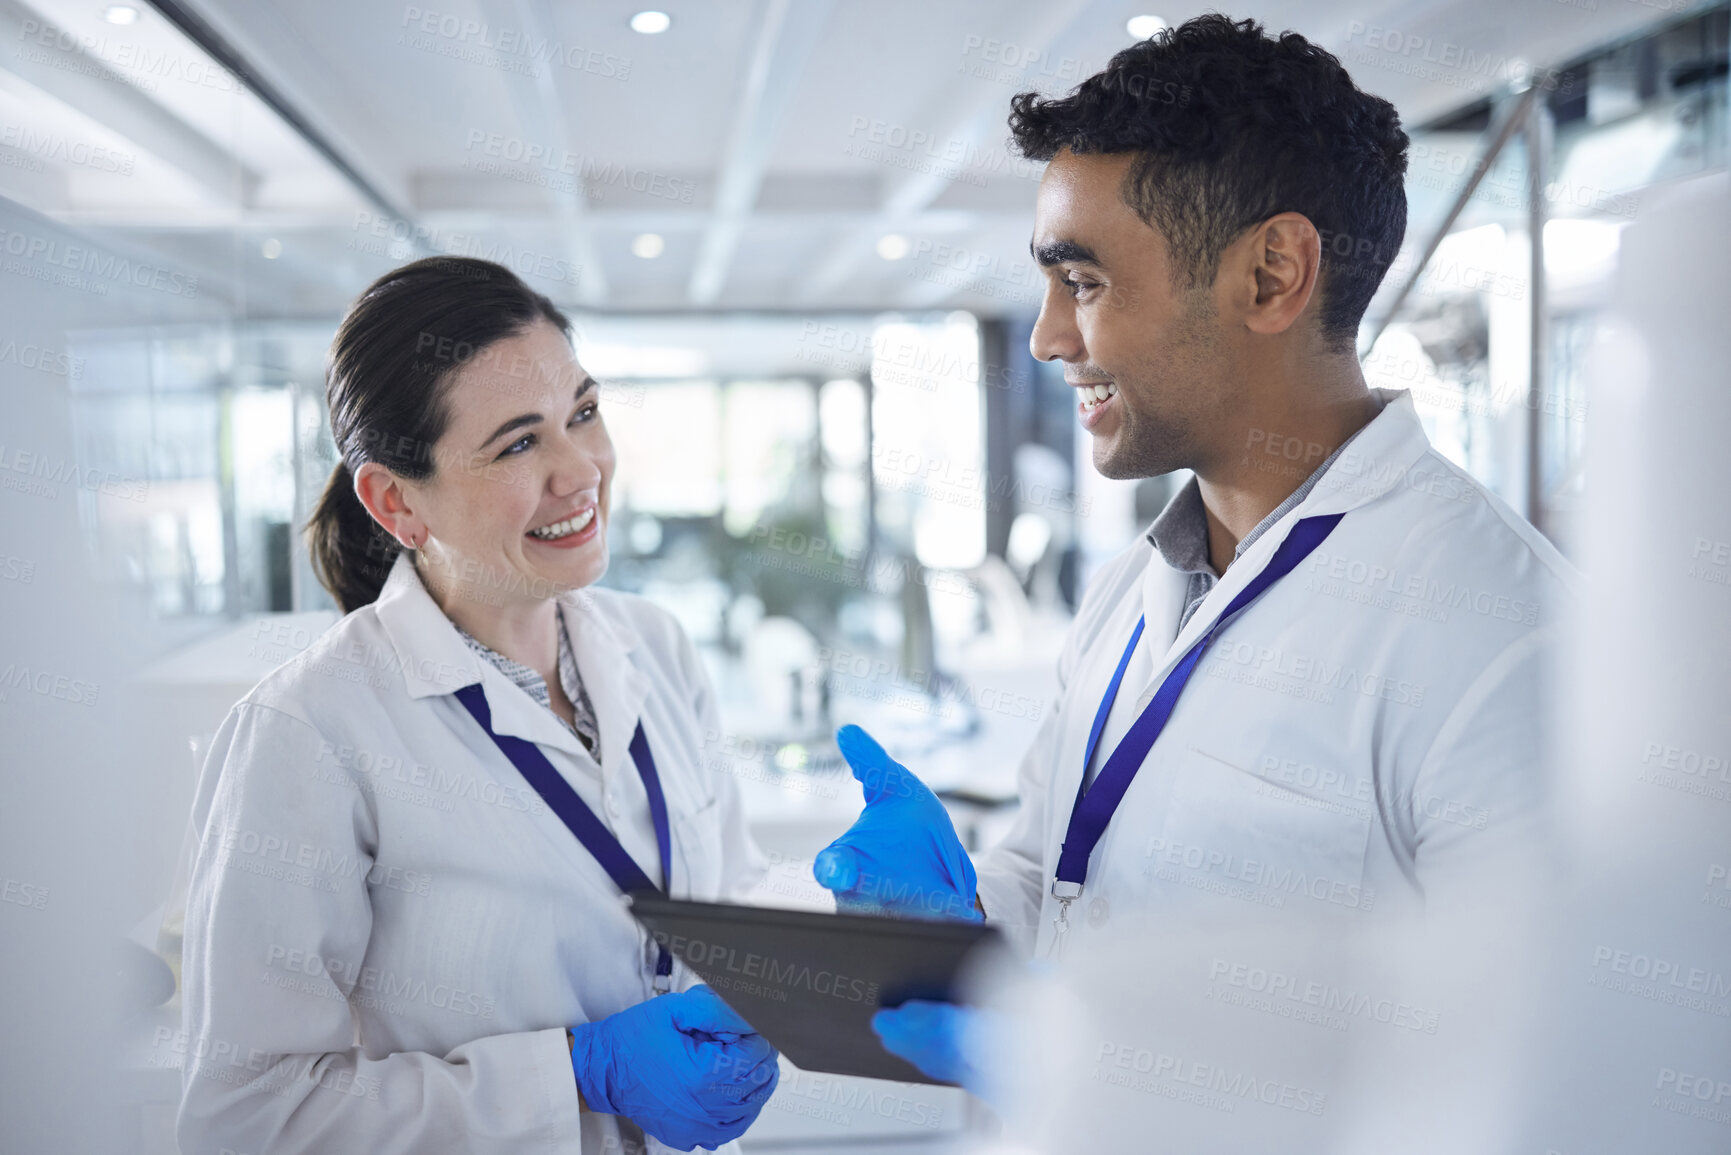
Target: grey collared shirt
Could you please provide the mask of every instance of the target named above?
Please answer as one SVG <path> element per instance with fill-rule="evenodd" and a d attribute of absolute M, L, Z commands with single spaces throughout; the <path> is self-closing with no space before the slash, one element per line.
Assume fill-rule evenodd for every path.
<path fill-rule="evenodd" d="M 1193 476 L 1171 500 L 1150 528 L 1147 538 L 1169 566 L 1189 575 L 1185 603 L 1178 625 L 1180 634 L 1197 608 L 1220 579 L 1210 561 L 1207 519 L 1197 479 Z M 1353 438 L 1349 437 L 1290 495 L 1252 529 L 1235 547 L 1234 558 L 1241 556 L 1263 533 L 1304 500 Z"/>
<path fill-rule="evenodd" d="M 558 672 L 561 685 L 574 710 L 574 720 L 568 723 L 552 709 L 549 690 L 545 680 L 538 672 L 490 648 L 458 626 L 457 631 L 469 647 L 488 661 L 574 733 L 597 762 L 601 760 L 598 726 L 593 706 L 582 683 L 562 614 L 555 611 L 558 628 Z"/>

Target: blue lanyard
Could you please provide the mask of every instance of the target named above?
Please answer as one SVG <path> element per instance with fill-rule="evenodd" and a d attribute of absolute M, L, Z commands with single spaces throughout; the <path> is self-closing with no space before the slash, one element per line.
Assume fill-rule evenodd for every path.
<path fill-rule="evenodd" d="M 1082 778 L 1060 853 L 1051 893 L 1062 903 L 1058 925 L 1063 930 L 1068 903 L 1081 893 L 1091 855 L 1131 783 L 1169 719 L 1181 693 L 1211 640 L 1243 609 L 1313 552 L 1345 515 L 1337 514 L 1306 518 L 1296 523 L 1267 566 L 1246 585 L 1165 678 L 1155 695 L 1112 752 L 1090 788 L 1086 773 L 1132 654 L 1145 626 L 1140 618 L 1093 720 L 1084 759 Z"/>
<path fill-rule="evenodd" d="M 457 689 L 456 696 L 551 809 L 608 874 L 623 894 L 645 889 L 659 891 L 617 839 L 582 800 L 534 742 L 492 731 L 490 710 L 480 682 Z M 663 880 L 671 886 L 671 841 L 668 811 L 655 763 L 640 721 L 629 748 L 646 790 L 657 841 Z M 671 976 L 672 960 L 665 947 L 659 945 L 656 972 L 659 988 Z"/>

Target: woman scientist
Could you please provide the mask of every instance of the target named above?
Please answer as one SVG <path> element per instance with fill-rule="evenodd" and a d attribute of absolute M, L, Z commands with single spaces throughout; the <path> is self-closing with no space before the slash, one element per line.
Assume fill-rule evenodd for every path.
<path fill-rule="evenodd" d="M 189 888 L 184 957 L 187 1045 L 178 1136 L 186 1153 L 627 1152 L 726 1144 L 750 1126 L 777 1082 L 776 1053 L 705 986 L 692 986 L 628 916 L 620 891 L 650 885 L 694 899 L 740 898 L 763 870 L 730 779 L 705 770 L 704 734 L 718 732 L 715 700 L 696 652 L 672 617 L 642 599 L 592 587 L 607 567 L 608 494 L 615 461 L 595 383 L 575 360 L 562 313 L 501 265 L 470 259 L 429 258 L 393 271 L 367 289 L 342 322 L 330 353 L 326 391 L 340 460 L 307 529 L 314 566 L 347 615 L 297 657 L 275 670 L 229 712 L 204 767 L 193 819 L 202 836 Z"/>

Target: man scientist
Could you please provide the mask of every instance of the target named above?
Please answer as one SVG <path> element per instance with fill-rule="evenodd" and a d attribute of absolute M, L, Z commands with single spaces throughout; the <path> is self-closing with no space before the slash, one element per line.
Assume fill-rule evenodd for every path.
<path fill-rule="evenodd" d="M 1037 957 L 1087 949 L 1088 936 L 1125 919 L 1151 931 L 1175 921 L 1274 907 L 1321 919 L 1361 920 L 1426 909 L 1462 896 L 1542 838 L 1544 684 L 1549 646 L 1573 581 L 1571 568 L 1530 524 L 1428 444 L 1408 393 L 1368 388 L 1353 349 L 1359 322 L 1404 238 L 1407 137 L 1391 104 L 1358 90 L 1337 59 L 1293 32 L 1271 37 L 1256 23 L 1207 14 L 1126 49 L 1065 97 L 1015 96 L 1009 125 L 1021 153 L 1045 162 L 1030 250 L 1047 278 L 1031 352 L 1063 364 L 1100 473 L 1117 479 L 1192 472 L 1148 531 L 1093 576 L 1059 657 L 1057 698 L 1019 768 L 1020 813 L 1010 834 L 973 866 L 936 797 L 855 726 L 839 740 L 867 795 L 862 816 L 813 863 L 840 908 L 987 919 Z M 888 1048 L 938 1077 L 969 1081 L 960 1012 L 946 1004 L 910 1003 L 875 1020 Z"/>

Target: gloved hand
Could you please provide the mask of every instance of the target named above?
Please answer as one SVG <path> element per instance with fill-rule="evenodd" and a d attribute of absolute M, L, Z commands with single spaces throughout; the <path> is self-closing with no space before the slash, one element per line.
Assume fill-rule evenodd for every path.
<path fill-rule="evenodd" d="M 982 921 L 976 906 L 976 873 L 941 802 L 916 776 L 894 760 L 861 727 L 849 725 L 837 732 L 838 745 L 864 791 L 865 809 L 849 830 L 817 855 L 812 866 L 815 880 L 835 893 L 839 910 L 911 917 Z"/>
<path fill-rule="evenodd" d="M 627 1116 L 660 1142 L 684 1151 L 699 1145 L 710 1150 L 741 1135 L 755 1120 L 780 1078 L 776 1051 L 707 986 L 700 985 L 686 991 L 658 996 L 596 1022 L 573 1026 L 572 1064 L 578 1085 L 590 1110 Z"/>
<path fill-rule="evenodd" d="M 977 1096 L 991 1101 L 994 1097 L 990 1079 L 980 1065 L 981 1057 L 992 1053 L 1002 1027 L 993 1012 L 944 1002 L 911 1000 L 895 1008 L 879 1009 L 870 1022 L 886 1050 L 912 1064 L 929 1077 L 959 1085 Z"/>

